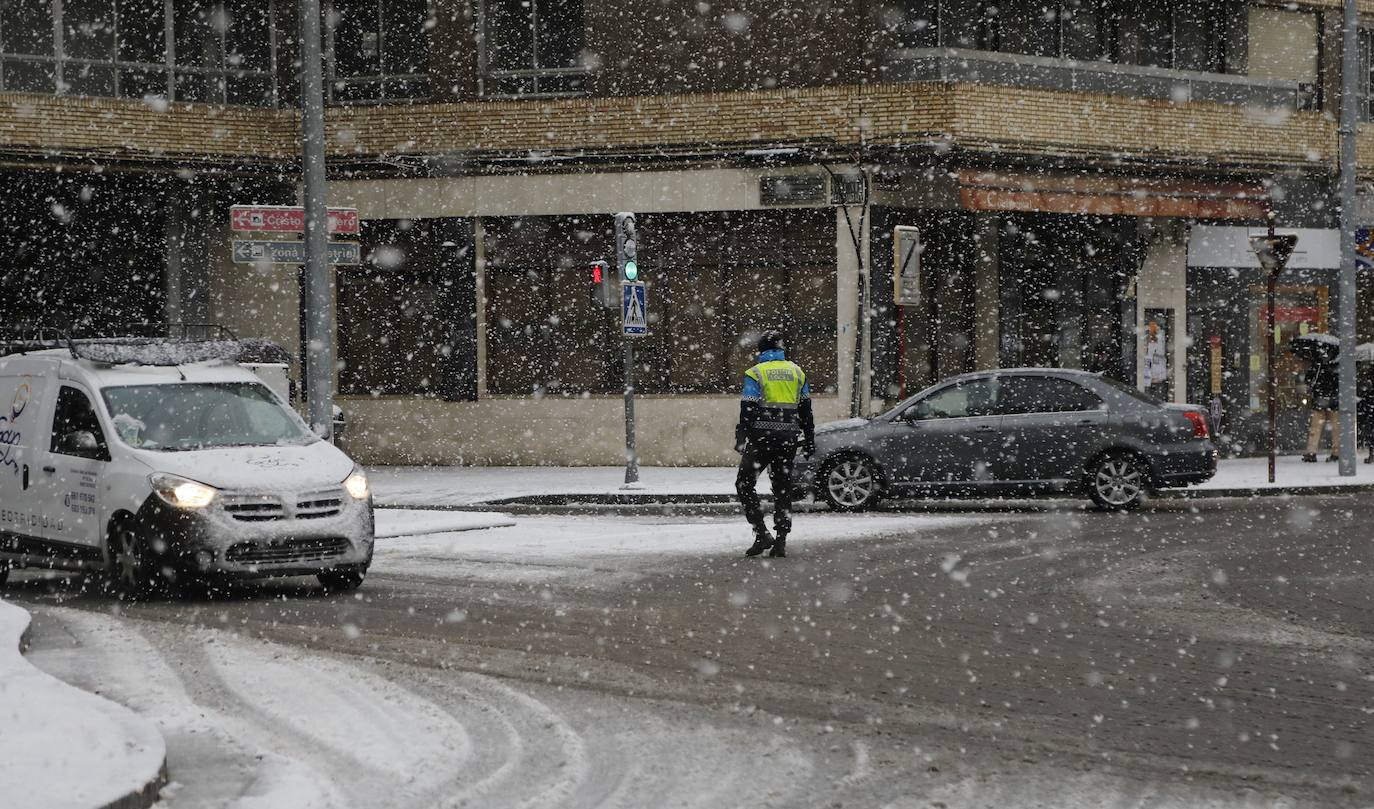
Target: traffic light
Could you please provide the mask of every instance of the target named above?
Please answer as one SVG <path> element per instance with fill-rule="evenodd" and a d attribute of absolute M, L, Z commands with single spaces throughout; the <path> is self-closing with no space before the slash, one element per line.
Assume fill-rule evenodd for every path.
<path fill-rule="evenodd" d="M 611 276 L 609 263 L 599 260 L 591 263 L 591 278 L 590 293 L 593 306 L 599 306 L 605 308 L 619 308 L 621 295 L 618 285 Z"/>
<path fill-rule="evenodd" d="M 631 212 L 622 212 L 615 215 L 616 256 L 619 277 L 622 282 L 631 282 L 639 280 L 638 276 L 635 214 Z"/>

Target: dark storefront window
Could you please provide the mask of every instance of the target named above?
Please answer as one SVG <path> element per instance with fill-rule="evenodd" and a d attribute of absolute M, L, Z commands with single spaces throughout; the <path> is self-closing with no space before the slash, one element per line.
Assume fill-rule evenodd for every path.
<path fill-rule="evenodd" d="M 334 0 L 329 13 L 332 61 L 330 91 L 332 100 L 338 103 L 426 98 L 432 93 L 428 75 L 429 53 L 429 32 L 433 27 L 433 19 L 427 0 Z"/>
<path fill-rule="evenodd" d="M 456 400 L 475 399 L 476 359 L 475 326 L 475 292 L 469 223 L 464 219 L 366 221 L 363 226 L 363 262 L 360 267 L 340 269 L 338 275 L 339 391 L 347 395 L 413 395 Z"/>
<path fill-rule="evenodd" d="M 577 94 L 586 90 L 587 70 L 582 64 L 584 29 L 582 0 L 484 0 L 480 5 L 482 30 L 483 94 L 504 96 Z"/>
<path fill-rule="evenodd" d="M 648 285 L 651 336 L 636 341 L 637 385 L 644 393 L 725 393 L 734 391 L 753 356 L 752 337 L 765 327 L 781 325 L 791 334 L 791 357 L 807 368 L 815 391 L 821 393 L 834 386 L 835 304 L 834 220 L 831 211 L 800 211 L 646 215 L 639 218 L 641 272 Z M 613 394 L 621 392 L 623 369 L 617 314 L 592 305 L 589 263 L 611 254 L 611 216 L 490 219 L 486 239 L 487 389 L 494 394 Z"/>
<path fill-rule="evenodd" d="M 1232 2 L 1205 2 L 1201 0 L 1164 0 L 1147 4 L 1125 3 L 1118 0 L 909 0 L 897 29 L 901 48 L 958 48 L 1087 61 L 1107 61 L 1202 72 L 1222 72 L 1226 69 L 1224 57 L 1227 30 L 1239 6 Z"/>
<path fill-rule="evenodd" d="M 194 3 L 187 0 L 65 0 L 61 3 L 33 0 L 10 0 L 0 4 L 0 90 L 94 96 L 159 97 L 180 101 L 275 106 L 273 7 L 275 0 L 230 0 L 218 3 Z"/>

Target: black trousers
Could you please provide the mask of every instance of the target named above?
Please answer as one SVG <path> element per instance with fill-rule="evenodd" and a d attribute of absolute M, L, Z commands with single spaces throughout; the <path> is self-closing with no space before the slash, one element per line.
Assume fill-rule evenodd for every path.
<path fill-rule="evenodd" d="M 769 443 L 750 441 L 743 451 L 736 479 L 736 491 L 748 522 L 757 530 L 766 527 L 760 501 L 755 489 L 759 474 L 764 468 L 768 469 L 774 501 L 774 531 L 779 536 L 787 535 L 791 527 L 792 489 L 792 469 L 796 448 L 796 442 Z"/>

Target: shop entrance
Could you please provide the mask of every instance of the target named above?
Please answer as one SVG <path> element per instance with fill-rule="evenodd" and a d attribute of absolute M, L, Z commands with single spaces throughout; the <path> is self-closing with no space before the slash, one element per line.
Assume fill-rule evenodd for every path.
<path fill-rule="evenodd" d="M 1016 214 L 1003 217 L 999 237 L 999 273 L 1001 281 L 1001 341 L 1000 364 L 1004 367 L 1057 367 L 1099 371 L 1127 382 L 1131 380 L 1127 348 L 1131 348 L 1131 308 L 1123 303 L 1127 280 L 1135 274 L 1125 227 L 1131 222 L 1122 218 L 1041 214 Z"/>

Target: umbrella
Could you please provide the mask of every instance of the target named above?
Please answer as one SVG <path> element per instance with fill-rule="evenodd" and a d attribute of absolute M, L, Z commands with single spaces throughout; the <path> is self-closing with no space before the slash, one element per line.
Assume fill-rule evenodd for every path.
<path fill-rule="evenodd" d="M 1339 339 L 1331 335 L 1323 333 L 1310 333 L 1293 337 L 1289 342 L 1289 348 L 1296 355 L 1305 360 L 1318 364 L 1327 364 L 1335 362 L 1339 354 Z"/>

